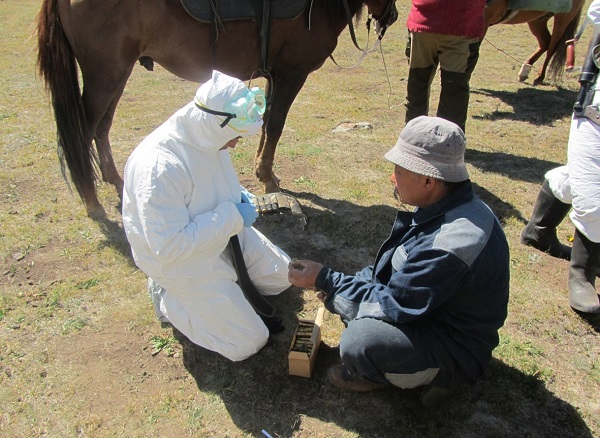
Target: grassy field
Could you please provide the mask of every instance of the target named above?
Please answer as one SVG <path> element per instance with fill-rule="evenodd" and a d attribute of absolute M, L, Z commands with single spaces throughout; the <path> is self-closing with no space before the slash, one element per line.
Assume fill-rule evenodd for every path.
<path fill-rule="evenodd" d="M 121 227 L 118 196 L 113 187 L 98 184 L 99 195 L 108 215 L 104 221 L 88 219 L 81 202 L 62 177 L 56 153 L 55 127 L 47 94 L 35 71 L 35 44 L 33 22 L 40 4 L 32 0 L 0 0 L 0 313 L 0 436 L 7 437 L 159 437 L 258 437 L 263 429 L 274 437 L 600 437 L 600 318 L 580 316 L 568 307 L 566 278 L 569 264 L 519 244 L 519 234 L 528 219 L 545 171 L 565 162 L 570 113 L 578 87 L 576 74 L 566 75 L 560 84 L 533 87 L 516 79 L 521 60 L 534 50 L 536 44 L 525 25 L 492 27 L 481 47 L 481 57 L 472 80 L 471 106 L 467 126 L 467 163 L 477 193 L 491 206 L 503 224 L 511 249 L 511 295 L 508 318 L 501 332 L 501 342 L 485 375 L 473 386 L 464 389 L 439 410 L 427 411 L 419 405 L 419 391 L 390 390 L 366 395 L 340 393 L 326 381 L 326 368 L 340 361 L 337 346 L 342 327 L 336 317 L 326 313 L 322 345 L 311 380 L 287 375 L 287 355 L 297 317 L 313 317 L 319 305 L 314 292 L 293 288 L 273 300 L 287 326 L 258 355 L 236 364 L 191 344 L 176 331 L 156 321 L 146 291 L 146 278 L 134 265 Z M 397 207 L 389 180 L 392 167 L 382 158 L 403 128 L 407 65 L 404 53 L 407 2 L 400 3 L 400 19 L 385 35 L 382 52 L 371 53 L 358 68 L 341 69 L 329 61 L 310 77 L 292 107 L 276 156 L 275 167 L 283 188 L 298 197 L 309 220 L 305 230 L 296 217 L 285 215 L 262 217 L 256 226 L 295 258 L 313 258 L 348 273 L 372 262 L 380 243 L 387 237 Z M 118 108 L 111 135 L 115 159 L 120 169 L 137 143 L 192 97 L 198 85 L 179 80 L 158 66 L 152 74 L 136 66 Z M 260 190 L 251 170 L 258 137 L 238 144 L 233 157 L 241 179 L 251 190 Z M 344 31 L 334 55 L 339 64 L 351 67 L 360 56 Z M 336 133 L 333 128 L 342 123 L 368 122 L 373 128 Z M 568 219 L 559 228 L 559 237 L 566 243 L 574 232 Z M 576 55 L 580 66 L 589 36 L 588 29 Z M 436 78 L 432 99 L 436 103 L 439 90 Z M 358 36 L 366 40 L 362 24 Z"/>

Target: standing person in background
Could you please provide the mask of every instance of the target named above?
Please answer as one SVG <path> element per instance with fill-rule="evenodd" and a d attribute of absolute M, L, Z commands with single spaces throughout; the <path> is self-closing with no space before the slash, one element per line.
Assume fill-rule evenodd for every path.
<path fill-rule="evenodd" d="M 484 16 L 486 0 L 413 0 L 407 23 L 407 27 L 410 33 L 410 53 L 406 103 L 406 122 L 422 115 L 428 115 L 431 85 L 438 66 L 440 66 L 441 88 L 437 116 L 452 121 L 465 131 L 470 91 L 469 83 L 471 75 L 478 61 L 480 44 L 485 32 Z"/>
<path fill-rule="evenodd" d="M 229 153 L 237 144 L 239 138 L 257 134 L 261 130 L 265 103 L 264 95 L 258 87 L 249 90 L 242 81 L 214 70 L 212 79 L 200 86 L 194 100 L 179 110 L 140 143 L 128 159 L 125 170 L 122 216 L 125 231 L 137 266 L 149 277 L 148 285 L 157 317 L 164 322 L 169 322 L 195 344 L 218 353 L 233 361 L 243 360 L 259 351 L 268 341 L 271 320 L 261 320 L 239 284 L 239 256 L 243 256 L 249 277 L 261 295 L 276 295 L 288 288 L 287 273 L 288 256 L 252 226 L 258 214 L 246 191 L 241 187 Z M 232 244 L 235 235 L 240 247 Z"/>
<path fill-rule="evenodd" d="M 570 260 L 568 279 L 569 303 L 572 308 L 583 313 L 600 313 L 600 302 L 595 289 L 595 279 L 600 269 L 600 131 L 599 118 L 600 96 L 598 80 L 598 58 L 600 46 L 600 0 L 594 0 L 589 7 L 587 15 L 594 25 L 594 35 L 588 51 L 580 79 L 583 88 L 578 101 L 575 105 L 569 133 L 567 164 L 547 172 L 536 201 L 530 221 L 521 234 L 521 242 L 559 258 Z M 575 227 L 572 249 L 559 242 L 556 233 L 556 228 L 566 216 L 572 206 L 570 218 Z"/>

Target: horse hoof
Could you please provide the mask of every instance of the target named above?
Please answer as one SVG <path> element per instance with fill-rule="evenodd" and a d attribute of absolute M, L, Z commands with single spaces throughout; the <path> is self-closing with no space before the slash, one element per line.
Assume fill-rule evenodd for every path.
<path fill-rule="evenodd" d="M 544 81 L 544 78 L 541 78 L 540 77 L 536 78 L 533 82 L 533 86 L 535 86 L 542 85 Z"/>
<path fill-rule="evenodd" d="M 278 182 L 273 181 L 269 181 L 264 184 L 264 189 L 265 193 L 271 193 L 280 192 L 281 190 L 279 186 Z"/>
<path fill-rule="evenodd" d="M 89 206 L 86 208 L 87 214 L 89 218 L 96 221 L 104 219 L 107 217 L 106 212 L 102 206 L 103 205 L 96 205 L 94 206 Z"/>
<path fill-rule="evenodd" d="M 532 64 L 523 63 L 520 70 L 518 74 L 518 78 L 521 83 L 527 79 L 532 68 Z"/>

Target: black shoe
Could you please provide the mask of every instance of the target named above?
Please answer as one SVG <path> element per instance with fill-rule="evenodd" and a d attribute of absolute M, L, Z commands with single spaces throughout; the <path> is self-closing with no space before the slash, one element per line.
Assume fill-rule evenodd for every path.
<path fill-rule="evenodd" d="M 333 385 L 342 390 L 354 392 L 369 392 L 389 387 L 389 385 L 374 382 L 351 374 L 343 364 L 336 365 L 329 368 L 327 373 L 328 379 Z"/>

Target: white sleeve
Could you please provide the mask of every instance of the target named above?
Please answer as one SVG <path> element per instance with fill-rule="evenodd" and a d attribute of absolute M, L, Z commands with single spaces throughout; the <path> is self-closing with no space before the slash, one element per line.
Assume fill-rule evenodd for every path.
<path fill-rule="evenodd" d="M 180 175 L 167 175 L 163 173 L 160 178 L 154 178 L 151 184 L 145 186 L 151 188 L 147 190 L 141 189 L 136 191 L 137 204 L 140 209 L 140 218 L 144 236 L 153 255 L 162 263 L 171 263 L 187 259 L 192 256 L 213 256 L 221 253 L 225 248 L 231 236 L 239 232 L 243 226 L 243 220 L 234 203 L 229 201 L 220 204 L 214 209 L 190 219 L 184 196 L 186 184 L 192 184 Z"/>
<path fill-rule="evenodd" d="M 596 31 L 600 30 L 600 0 L 594 0 L 590 5 L 588 9 L 587 16 L 591 22 L 594 26 L 595 31 Z"/>

